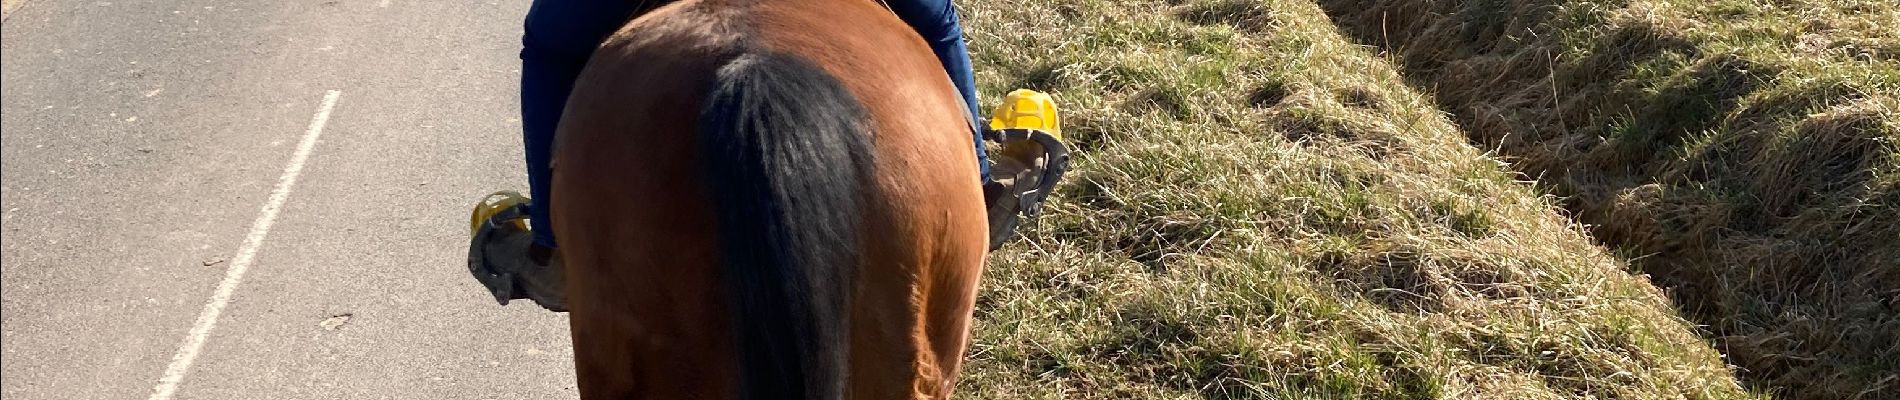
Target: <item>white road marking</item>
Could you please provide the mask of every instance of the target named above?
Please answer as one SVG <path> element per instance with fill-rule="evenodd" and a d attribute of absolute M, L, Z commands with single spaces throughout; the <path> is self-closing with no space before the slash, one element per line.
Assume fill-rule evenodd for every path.
<path fill-rule="evenodd" d="M 174 395 L 176 390 L 204 346 L 208 337 L 254 259 L 258 250 L 283 206 L 324 128 L 340 95 L 340 90 L 329 90 L 273 191 L 264 205 L 241 246 L 231 261 L 226 274 L 203 309 L 156 386 L 149 400 L 170 400 Z"/>

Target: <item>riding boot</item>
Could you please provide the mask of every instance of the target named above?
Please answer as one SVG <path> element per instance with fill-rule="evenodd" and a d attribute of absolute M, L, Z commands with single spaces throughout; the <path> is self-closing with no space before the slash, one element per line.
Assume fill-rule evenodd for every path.
<path fill-rule="evenodd" d="M 1027 192 L 1039 186 L 1040 170 L 1048 159 L 1038 151 L 1025 157 L 1023 153 L 1015 152 L 1003 152 L 994 157 L 994 162 L 991 166 L 991 180 L 983 185 L 985 203 L 988 209 L 988 219 L 990 226 L 990 249 L 995 250 L 1014 236 L 1026 205 L 1023 200 Z"/>
<path fill-rule="evenodd" d="M 507 305 L 511 300 L 528 299 L 551 311 L 565 312 L 564 266 L 557 250 L 536 244 L 526 222 L 528 212 L 525 200 L 511 193 L 498 193 L 477 206 L 474 217 L 473 237 L 469 253 L 470 270 L 474 277 L 490 291 L 501 305 Z"/>

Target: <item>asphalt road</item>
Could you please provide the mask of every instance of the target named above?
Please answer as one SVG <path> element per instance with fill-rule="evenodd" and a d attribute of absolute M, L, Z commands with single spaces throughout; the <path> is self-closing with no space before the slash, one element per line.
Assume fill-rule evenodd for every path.
<path fill-rule="evenodd" d="M 176 399 L 412 399 L 573 398 L 574 388 L 565 317 L 525 303 L 499 308 L 465 272 L 467 207 L 485 192 L 522 188 L 517 90 L 520 23 L 527 1 L 297 0 L 28 0 L 5 20 L 0 46 L 0 269 L 0 395 L 7 399 L 152 399 L 163 377 L 177 378 Z M 232 288 L 221 309 L 212 305 L 221 285 Z M 329 92 L 337 93 L 326 118 L 320 115 Z M 300 143 L 320 133 L 301 160 Z"/>

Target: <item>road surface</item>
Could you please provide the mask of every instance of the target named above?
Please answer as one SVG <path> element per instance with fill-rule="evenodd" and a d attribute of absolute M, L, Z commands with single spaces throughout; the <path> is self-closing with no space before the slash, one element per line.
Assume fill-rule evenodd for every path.
<path fill-rule="evenodd" d="M 524 303 L 499 308 L 465 272 L 467 206 L 486 192 L 525 186 L 520 157 L 517 87 L 520 23 L 528 1 L 297 0 L 289 1 L 177 0 L 28 0 L 6 18 L 0 41 L 0 170 L 0 274 L 3 320 L 0 392 L 7 399 L 402 399 L 573 398 L 573 377 L 565 318 Z"/>

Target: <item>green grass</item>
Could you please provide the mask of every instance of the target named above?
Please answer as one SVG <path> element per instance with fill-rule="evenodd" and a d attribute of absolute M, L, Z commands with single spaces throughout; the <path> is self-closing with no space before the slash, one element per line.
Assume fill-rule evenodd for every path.
<path fill-rule="evenodd" d="M 1322 0 L 1335 19 L 1360 42 L 1379 46 L 1404 69 L 1413 86 L 1427 88 L 1477 145 L 1492 149 L 1565 199 L 1564 204 L 1601 241 L 1637 258 L 1635 264 L 1668 290 L 1684 315 L 1703 326 L 1749 386 L 1795 398 L 1900 398 L 1900 276 L 1900 161 L 1900 27 L 1900 9 L 1891 0 L 1580 0 L 1429 1 L 1425 0 Z"/>
<path fill-rule="evenodd" d="M 1076 168 L 1023 238 L 992 254 L 978 302 L 972 349 L 958 392 L 963 398 L 1460 399 L 1621 398 L 1715 399 L 1760 398 L 1742 388 L 1717 353 L 1626 260 L 1601 247 L 1562 214 L 1560 204 L 1478 149 L 1426 96 L 1409 88 L 1395 65 L 1342 35 L 1315 3 L 1300 0 L 1214 1 L 968 0 L 961 3 L 986 98 L 1020 87 L 1049 91 L 1063 107 L 1067 133 L 1079 153 Z"/>

